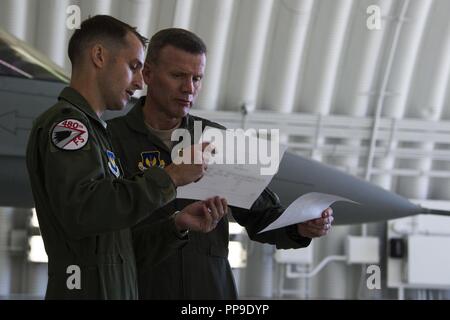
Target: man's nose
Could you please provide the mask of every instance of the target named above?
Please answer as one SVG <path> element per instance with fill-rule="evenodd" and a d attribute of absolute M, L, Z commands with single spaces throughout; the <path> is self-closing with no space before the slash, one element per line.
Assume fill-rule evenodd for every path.
<path fill-rule="evenodd" d="M 136 89 L 141 90 L 143 89 L 144 82 L 142 73 L 141 72 L 137 72 L 133 80 L 133 85 Z"/>
<path fill-rule="evenodd" d="M 183 92 L 191 94 L 193 94 L 195 89 L 194 86 L 193 80 L 191 79 L 187 79 L 187 80 L 183 82 L 183 89 L 182 87 Z"/>

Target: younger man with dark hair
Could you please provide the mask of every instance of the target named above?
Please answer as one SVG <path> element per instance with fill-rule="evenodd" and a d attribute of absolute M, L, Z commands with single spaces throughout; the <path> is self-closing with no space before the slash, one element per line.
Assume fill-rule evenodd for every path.
<path fill-rule="evenodd" d="M 27 164 L 38 217 L 46 251 L 49 257 L 49 276 L 46 299 L 137 299 L 136 270 L 130 228 L 148 216 L 154 210 L 173 200 L 175 196 L 175 187 L 200 179 L 205 171 L 205 164 L 170 166 L 164 169 L 156 168 L 123 180 L 122 169 L 116 158 L 108 133 L 107 126 L 100 118 L 105 109 L 119 110 L 124 107 L 136 89 L 141 89 L 145 38 L 139 35 L 134 28 L 112 17 L 106 16 L 95 16 L 83 22 L 80 29 L 76 30 L 69 44 L 69 54 L 73 65 L 70 86 L 62 91 L 56 104 L 36 119 L 31 132 L 27 150 Z M 150 234 L 143 233 L 140 239 L 143 246 L 150 242 L 147 258 L 153 262 L 165 255 L 169 248 L 181 245 L 188 239 L 180 231 L 188 229 L 204 232 L 211 231 L 227 210 L 226 200 L 217 198 L 202 202 L 196 202 L 164 220 L 160 225 L 161 237 L 155 238 Z"/>

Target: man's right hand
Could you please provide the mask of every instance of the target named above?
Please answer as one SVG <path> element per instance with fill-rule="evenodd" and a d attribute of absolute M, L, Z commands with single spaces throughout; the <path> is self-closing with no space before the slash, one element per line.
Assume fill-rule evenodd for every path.
<path fill-rule="evenodd" d="M 204 201 L 197 201 L 187 206 L 176 215 L 175 222 L 176 227 L 179 231 L 182 230 L 189 229 L 194 231 L 206 233 L 212 231 L 223 217 L 228 213 L 228 205 L 226 199 L 216 196 L 216 197 L 208 199 Z"/>
<path fill-rule="evenodd" d="M 191 146 L 190 148 L 186 149 L 187 155 L 182 156 L 182 159 L 175 159 L 172 164 L 166 167 L 165 168 L 166 173 L 170 176 L 176 187 L 186 185 L 192 182 L 196 182 L 202 178 L 207 169 L 207 165 L 203 156 L 203 150 L 207 147 L 209 143 L 204 143 L 200 146 Z"/>

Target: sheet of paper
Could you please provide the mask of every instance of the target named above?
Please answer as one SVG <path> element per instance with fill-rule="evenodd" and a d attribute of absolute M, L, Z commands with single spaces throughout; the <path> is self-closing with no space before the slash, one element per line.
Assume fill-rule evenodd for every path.
<path fill-rule="evenodd" d="M 249 170 L 248 165 L 210 165 L 207 172 L 200 181 L 181 187 L 177 188 L 177 198 L 204 200 L 211 197 L 218 196 L 225 198 L 229 205 L 249 209 L 254 202 L 270 182 L 270 176 L 262 176 L 254 172 L 255 170 Z"/>
<path fill-rule="evenodd" d="M 278 219 L 273 222 L 259 233 L 284 227 L 290 225 L 304 222 L 313 219 L 320 218 L 322 212 L 336 201 L 345 201 L 354 203 L 358 203 L 349 199 L 334 195 L 315 192 L 311 192 L 303 195 L 295 200 L 283 213 Z"/>
<path fill-rule="evenodd" d="M 260 154 L 255 155 L 254 153 L 260 150 L 251 148 L 237 149 L 228 144 L 217 149 L 215 154 L 216 160 L 223 156 L 222 161 L 209 163 L 207 172 L 200 181 L 181 187 L 177 188 L 177 198 L 203 200 L 215 196 L 219 196 L 225 198 L 229 205 L 249 209 L 270 182 L 277 170 L 286 147 L 278 145 L 279 149 L 278 153 L 279 157 L 277 167 L 273 174 L 261 174 L 268 165 L 266 161 L 259 161 L 255 164 L 248 164 L 251 157 L 260 157 Z M 227 164 L 225 157 L 230 156 L 231 153 L 235 157 L 245 155 L 246 159 L 245 163 Z M 259 143 L 258 138 L 252 137 L 254 143 Z M 217 140 L 213 143 L 218 146 Z M 207 139 L 201 141 L 210 141 Z"/>

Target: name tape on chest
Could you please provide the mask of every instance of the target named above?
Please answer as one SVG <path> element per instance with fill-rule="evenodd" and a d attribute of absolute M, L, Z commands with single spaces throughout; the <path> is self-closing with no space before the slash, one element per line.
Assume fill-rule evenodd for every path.
<path fill-rule="evenodd" d="M 83 123 L 78 120 L 72 119 L 67 119 L 62 121 L 53 127 L 51 134 L 51 139 L 54 145 L 58 148 L 64 150 L 78 150 L 85 146 L 88 141 L 89 135 L 88 131 L 86 127 Z"/>

